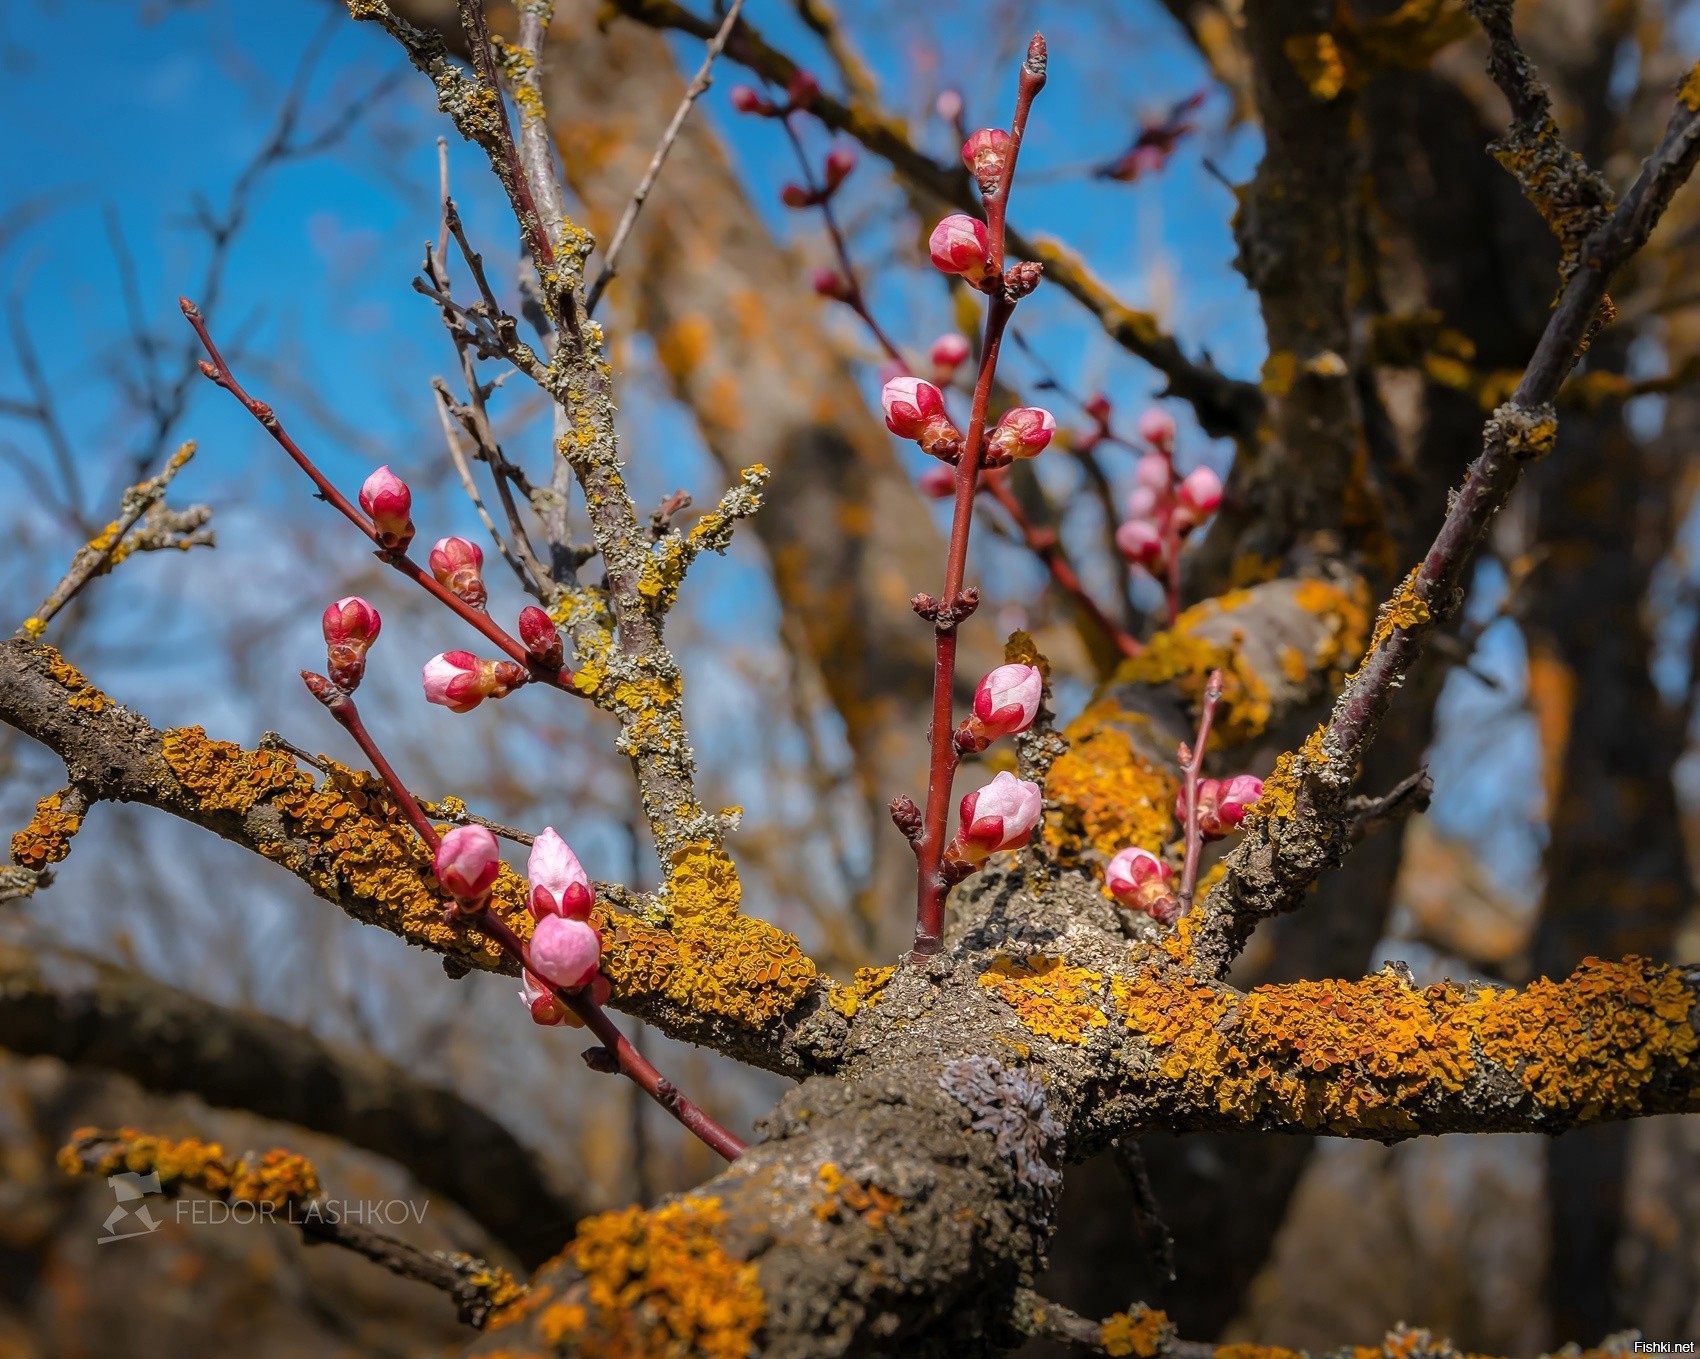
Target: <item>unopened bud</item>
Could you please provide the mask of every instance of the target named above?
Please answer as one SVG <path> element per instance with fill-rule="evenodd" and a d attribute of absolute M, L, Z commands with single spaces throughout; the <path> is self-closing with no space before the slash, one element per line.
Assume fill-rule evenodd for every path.
<path fill-rule="evenodd" d="M 817 205 L 820 201 L 818 195 L 800 184 L 788 182 L 780 189 L 780 199 L 785 206 L 794 209 L 803 209 Z"/>
<path fill-rule="evenodd" d="M 824 170 L 826 192 L 831 193 L 837 190 L 853 171 L 857 163 L 857 159 L 853 151 L 843 148 L 836 148 L 827 155 Z"/>
<path fill-rule="evenodd" d="M 1178 916 L 1180 904 L 1172 888 L 1174 869 L 1165 861 L 1145 849 L 1130 847 L 1117 853 L 1106 868 L 1105 883 L 1112 896 L 1122 906 L 1141 911 L 1165 925 L 1172 925 Z"/>
<path fill-rule="evenodd" d="M 797 109 L 805 109 L 810 107 L 817 101 L 820 91 L 818 82 L 814 76 L 806 70 L 798 69 L 793 75 L 787 85 L 787 95 L 790 105 Z"/>
<path fill-rule="evenodd" d="M 1003 282 L 1006 296 L 1013 301 L 1029 296 L 1037 287 L 1043 275 L 1043 265 L 1037 261 L 1023 261 L 1009 268 L 1005 273 Z"/>
<path fill-rule="evenodd" d="M 912 799 L 905 795 L 899 795 L 889 804 L 889 811 L 895 825 L 911 842 L 920 835 L 923 827 L 923 817 L 919 808 Z"/>
<path fill-rule="evenodd" d="M 954 497 L 956 484 L 956 470 L 948 465 L 935 465 L 923 472 L 917 480 L 917 487 L 925 496 L 935 499 L 948 499 Z"/>
<path fill-rule="evenodd" d="M 328 677 L 338 688 L 352 693 L 359 685 L 363 676 L 367 652 L 378 636 L 381 628 L 381 618 L 377 610 L 361 597 L 351 596 L 337 601 L 327 608 L 322 617 L 322 631 L 326 645 Z"/>
<path fill-rule="evenodd" d="M 949 383 L 962 363 L 968 359 L 971 353 L 971 347 L 967 338 L 955 331 L 943 333 L 935 340 L 929 351 L 929 361 L 931 365 L 933 381 L 941 386 Z"/>
<path fill-rule="evenodd" d="M 433 657 L 423 668 L 422 680 L 427 700 L 458 713 L 469 711 L 486 699 L 504 697 L 530 678 L 524 668 L 510 661 L 487 661 L 465 651 L 453 651 Z"/>
<path fill-rule="evenodd" d="M 1142 413 L 1138 425 L 1138 434 L 1141 439 L 1165 453 L 1173 452 L 1176 435 L 1176 425 L 1173 417 L 1160 408 L 1154 407 Z"/>
<path fill-rule="evenodd" d="M 1085 413 L 1096 423 L 1100 425 L 1107 425 L 1110 420 L 1113 409 L 1110 399 L 1104 394 L 1100 392 L 1092 395 L 1084 404 Z"/>
<path fill-rule="evenodd" d="M 987 437 L 988 463 L 1035 457 L 1049 444 L 1056 430 L 1056 421 L 1049 411 L 1033 407 L 1019 407 L 1007 412 Z"/>
<path fill-rule="evenodd" d="M 882 403 L 888 429 L 898 436 L 916 441 L 925 452 L 948 461 L 960 453 L 962 436 L 945 411 L 943 395 L 936 386 L 913 376 L 899 376 L 887 381 L 882 390 Z"/>
<path fill-rule="evenodd" d="M 973 284 L 982 284 L 992 272 L 990 235 L 984 222 L 964 214 L 952 214 L 941 220 L 929 236 L 929 251 L 932 262 L 942 273 L 960 275 Z"/>
<path fill-rule="evenodd" d="M 522 973 L 523 979 L 523 989 L 519 994 L 529 1011 L 534 1022 L 543 1026 L 559 1026 L 567 1020 L 568 1011 L 547 986 L 532 971 L 526 970 Z"/>
<path fill-rule="evenodd" d="M 1019 779 L 1006 771 L 1000 773 L 989 783 L 964 797 L 959 808 L 959 829 L 946 851 L 946 861 L 959 865 L 978 866 L 994 852 L 1017 848 L 1027 844 L 1042 812 L 1042 792 L 1037 784 Z"/>
<path fill-rule="evenodd" d="M 454 828 L 442 837 L 434 858 L 434 872 L 441 887 L 458 901 L 468 902 L 480 900 L 493 886 L 501 867 L 500 851 L 495 837 L 486 827 L 473 825 Z"/>
<path fill-rule="evenodd" d="M 471 607 L 483 610 L 487 601 L 487 590 L 482 577 L 483 552 L 474 542 L 458 537 L 446 537 L 436 542 L 428 557 L 428 565 L 433 575 L 442 586 Z"/>
<path fill-rule="evenodd" d="M 411 494 L 408 486 L 385 465 L 373 472 L 365 481 L 358 496 L 360 506 L 372 520 L 376 537 L 381 546 L 389 550 L 405 551 L 415 532 L 410 516 Z"/>
<path fill-rule="evenodd" d="M 1201 779 L 1197 785 L 1196 804 L 1199 830 L 1205 840 L 1221 839 L 1237 831 L 1247 812 L 1262 795 L 1262 780 L 1250 775 L 1238 775 L 1225 780 Z M 1184 788 L 1176 794 L 1176 819 L 1184 824 L 1186 814 Z"/>
<path fill-rule="evenodd" d="M 1188 523 L 1194 525 L 1209 517 L 1220 507 L 1223 497 L 1223 487 L 1219 476 L 1209 467 L 1199 467 L 1184 478 L 1175 492 L 1177 510 L 1185 516 Z"/>
<path fill-rule="evenodd" d="M 542 608 L 532 605 L 523 609 L 519 615 L 518 628 L 520 638 L 528 653 L 542 666 L 551 670 L 560 670 L 564 664 L 564 641 L 556 624 Z"/>
<path fill-rule="evenodd" d="M 585 921 L 551 913 L 538 920 L 528 948 L 530 969 L 541 979 L 568 991 L 576 991 L 588 984 L 596 974 L 600 957 L 601 941 L 598 931 Z"/>
<path fill-rule="evenodd" d="M 848 302 L 853 294 L 849 280 L 835 269 L 823 267 L 813 271 L 812 284 L 815 292 L 821 296 L 834 300 Z"/>
<path fill-rule="evenodd" d="M 962 115 L 964 107 L 962 95 L 956 89 L 946 89 L 939 94 L 935 102 L 935 111 L 938 117 L 948 123 L 955 123 Z"/>
<path fill-rule="evenodd" d="M 962 159 L 984 194 L 992 194 L 997 188 L 1008 165 L 1013 143 L 1009 133 L 1001 129 L 988 128 L 978 130 L 969 137 L 962 147 Z"/>
<path fill-rule="evenodd" d="M 527 868 L 529 887 L 527 903 L 534 917 L 540 919 L 547 915 L 563 915 L 573 919 L 587 919 L 594 903 L 594 887 L 573 851 L 553 828 L 549 827 L 537 836 L 531 848 Z"/>
<path fill-rule="evenodd" d="M 731 103 L 736 110 L 742 113 L 763 116 L 774 116 L 777 112 L 776 107 L 751 86 L 739 85 L 733 88 L 730 94 Z"/>
<path fill-rule="evenodd" d="M 1115 535 L 1116 547 L 1126 560 L 1155 574 L 1165 555 L 1165 545 L 1162 533 L 1151 522 L 1141 519 L 1130 519 L 1119 526 Z"/>
<path fill-rule="evenodd" d="M 1035 667 L 1018 663 L 996 667 L 984 677 L 976 688 L 971 713 L 958 732 L 958 747 L 982 751 L 1000 736 L 1020 734 L 1031 726 L 1036 718 L 1042 697 L 1044 682 L 1042 672 Z"/>

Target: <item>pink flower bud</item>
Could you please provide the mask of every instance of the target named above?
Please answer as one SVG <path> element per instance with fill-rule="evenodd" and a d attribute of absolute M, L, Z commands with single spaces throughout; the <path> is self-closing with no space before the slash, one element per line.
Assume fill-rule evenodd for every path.
<path fill-rule="evenodd" d="M 331 681 L 340 689 L 351 692 L 357 688 L 363 676 L 366 654 L 381 630 L 381 618 L 377 610 L 362 598 L 351 596 L 337 601 L 326 609 L 322 618 L 322 629 L 327 651 L 327 667 Z"/>
<path fill-rule="evenodd" d="M 978 284 L 985 280 L 992 271 L 990 238 L 986 225 L 978 219 L 962 214 L 953 214 L 941 220 L 929 236 L 929 249 L 932 262 L 943 273 L 960 275 L 972 283 Z"/>
<path fill-rule="evenodd" d="M 455 827 L 442 837 L 435 855 L 434 868 L 439 883 L 445 891 L 460 901 L 477 901 L 488 892 L 497 878 L 501 864 L 499 847 L 494 835 L 482 825 Z"/>
<path fill-rule="evenodd" d="M 1041 408 L 1019 407 L 1007 412 L 987 437 L 988 461 L 1004 462 L 1015 459 L 1034 457 L 1048 445 L 1056 431 L 1056 421 L 1050 412 Z"/>
<path fill-rule="evenodd" d="M 1002 129 L 988 128 L 975 131 L 962 146 L 962 159 L 977 182 L 983 194 L 990 194 L 995 191 L 1008 164 L 1013 142 L 1009 134 Z"/>
<path fill-rule="evenodd" d="M 1177 510 L 1184 514 L 1189 524 L 1198 524 L 1215 512 L 1222 502 L 1223 486 L 1219 476 L 1209 467 L 1199 467 L 1184 477 L 1176 491 Z"/>
<path fill-rule="evenodd" d="M 1172 465 L 1168 457 L 1160 453 L 1148 453 L 1141 456 L 1136 466 L 1135 480 L 1137 486 L 1151 489 L 1166 496 L 1171 491 L 1172 475 Z"/>
<path fill-rule="evenodd" d="M 528 949 L 530 969 L 542 980 L 568 991 L 579 990 L 592 980 L 596 973 L 600 956 L 601 942 L 599 932 L 585 921 L 552 914 L 538 920 Z"/>
<path fill-rule="evenodd" d="M 958 733 L 958 746 L 982 751 L 1000 736 L 1014 735 L 1027 730 L 1035 720 L 1043 693 L 1043 674 L 1035 667 L 1016 662 L 995 668 L 981 680 L 975 691 L 971 714 Z"/>
<path fill-rule="evenodd" d="M 523 985 L 520 997 L 527 1006 L 535 1023 L 544 1026 L 557 1026 L 566 1022 L 569 1013 L 548 988 L 533 972 L 527 970 L 522 973 Z"/>
<path fill-rule="evenodd" d="M 948 499 L 953 497 L 955 493 L 956 473 L 953 467 L 946 465 L 936 465 L 923 472 L 917 481 L 917 487 L 927 497 L 937 499 Z"/>
<path fill-rule="evenodd" d="M 483 660 L 469 652 L 453 651 L 433 657 L 423 668 L 423 684 L 427 701 L 444 706 L 457 713 L 469 711 L 487 698 L 501 698 L 525 682 L 528 676 L 524 668 L 512 662 Z"/>
<path fill-rule="evenodd" d="M 785 183 L 780 190 L 780 197 L 783 204 L 793 209 L 802 209 L 814 206 L 820 201 L 816 194 L 803 186 L 795 183 Z"/>
<path fill-rule="evenodd" d="M 947 849 L 946 858 L 957 864 L 979 865 L 994 852 L 1021 847 L 1028 842 L 1042 811 L 1042 794 L 1038 785 L 1018 778 L 1006 771 L 1000 773 L 989 783 L 964 797 L 959 808 L 959 826 L 956 836 Z"/>
<path fill-rule="evenodd" d="M 521 611 L 518 621 L 519 636 L 527 651 L 540 665 L 552 670 L 558 670 L 564 665 L 564 641 L 558 628 L 547 612 L 536 606 L 528 606 Z"/>
<path fill-rule="evenodd" d="M 1176 435 L 1176 424 L 1172 417 L 1161 408 L 1153 407 L 1144 412 L 1139 420 L 1138 433 L 1140 438 L 1163 452 L 1172 452 Z"/>
<path fill-rule="evenodd" d="M 809 71 L 797 69 L 787 84 L 787 97 L 794 108 L 807 108 L 814 104 L 820 93 L 818 81 Z"/>
<path fill-rule="evenodd" d="M 821 296 L 838 301 L 848 301 L 853 294 L 849 281 L 835 269 L 823 267 L 813 271 L 812 284 L 815 292 Z"/>
<path fill-rule="evenodd" d="M 428 557 L 428 566 L 439 584 L 473 608 L 484 609 L 487 599 L 487 591 L 482 576 L 483 552 L 474 542 L 458 537 L 446 537 L 436 542 Z"/>
<path fill-rule="evenodd" d="M 903 375 L 887 380 L 882 390 L 882 401 L 888 429 L 898 436 L 915 440 L 928 453 L 948 460 L 960 451 L 961 436 L 945 410 L 943 395 L 935 385 L 910 375 Z"/>
<path fill-rule="evenodd" d="M 1154 524 L 1142 519 L 1129 519 L 1119 526 L 1115 535 L 1117 548 L 1126 560 L 1155 574 L 1165 555 L 1165 546 L 1162 533 Z"/>
<path fill-rule="evenodd" d="M 959 366 L 970 357 L 971 347 L 967 338 L 957 332 L 952 331 L 941 335 L 934 342 L 929 352 L 929 360 L 933 370 L 935 381 L 941 384 L 948 383 Z"/>
<path fill-rule="evenodd" d="M 738 85 L 733 88 L 730 94 L 731 104 L 740 113 L 771 116 L 777 112 L 773 104 L 752 87 L 745 85 Z"/>
<path fill-rule="evenodd" d="M 961 93 L 954 89 L 946 89 L 939 94 L 935 102 L 935 112 L 940 119 L 952 123 L 962 116 L 964 106 Z"/>
<path fill-rule="evenodd" d="M 857 163 L 857 158 L 853 151 L 845 148 L 836 148 L 826 156 L 824 168 L 824 181 L 827 192 L 836 191 L 854 170 Z"/>
<path fill-rule="evenodd" d="M 1106 887 L 1120 905 L 1145 912 L 1164 925 L 1172 925 L 1179 914 L 1179 902 L 1172 890 L 1174 871 L 1164 860 L 1144 849 L 1130 847 L 1118 852 L 1107 866 L 1105 876 Z"/>
<path fill-rule="evenodd" d="M 383 548 L 395 550 L 405 550 L 415 531 L 410 518 L 411 494 L 408 486 L 384 465 L 374 472 L 365 480 L 358 497 L 360 506 L 372 520 L 377 539 Z"/>
<path fill-rule="evenodd" d="M 1250 775 L 1238 775 L 1226 780 L 1202 779 L 1198 783 L 1197 802 L 1199 829 L 1206 840 L 1222 839 L 1238 829 L 1247 811 L 1262 794 L 1262 780 Z M 1184 788 L 1177 792 L 1175 816 L 1184 826 L 1186 813 Z"/>
<path fill-rule="evenodd" d="M 573 851 L 551 826 L 537 836 L 531 848 L 527 869 L 529 884 L 528 904 L 534 917 L 557 914 L 576 919 L 587 919 L 594 901 L 594 888 Z"/>
<path fill-rule="evenodd" d="M 1113 408 L 1110 399 L 1100 392 L 1092 395 L 1084 404 L 1085 413 L 1097 424 L 1106 425 L 1110 420 Z"/>
<path fill-rule="evenodd" d="M 1147 486 L 1140 485 L 1129 496 L 1126 503 L 1128 518 L 1147 520 L 1154 525 L 1160 520 L 1166 518 L 1168 511 L 1168 496 Z"/>

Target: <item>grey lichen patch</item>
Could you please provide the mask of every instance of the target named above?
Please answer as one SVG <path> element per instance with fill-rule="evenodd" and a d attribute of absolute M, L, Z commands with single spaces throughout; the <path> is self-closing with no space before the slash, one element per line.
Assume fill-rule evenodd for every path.
<path fill-rule="evenodd" d="M 1030 1198 L 1036 1219 L 1049 1220 L 1063 1176 L 1050 1163 L 1061 1148 L 1064 1131 L 1049 1109 L 1043 1084 L 1028 1073 L 1006 1070 L 996 1058 L 975 1056 L 947 1063 L 939 1078 L 940 1087 L 971 1111 L 973 1130 L 992 1133 L 999 1153 Z"/>

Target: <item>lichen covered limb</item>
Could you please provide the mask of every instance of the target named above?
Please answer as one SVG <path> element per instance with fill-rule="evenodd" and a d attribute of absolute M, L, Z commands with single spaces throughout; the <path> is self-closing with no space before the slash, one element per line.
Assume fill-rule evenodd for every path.
<path fill-rule="evenodd" d="M 170 1140 L 124 1128 L 113 1131 L 85 1128 L 77 1130 L 58 1156 L 59 1166 L 68 1173 L 103 1177 L 125 1172 L 145 1176 L 158 1173 L 161 1189 L 168 1194 L 192 1188 L 229 1202 L 283 1211 L 304 1205 L 319 1195 L 320 1183 L 314 1167 L 305 1158 L 278 1148 L 241 1158 L 228 1158 L 219 1144 L 192 1139 Z"/>
<path fill-rule="evenodd" d="M 108 699 L 48 646 L 16 640 L 0 643 L 0 719 L 49 746 L 65 761 L 73 789 L 86 799 L 141 802 L 204 827 L 282 866 L 353 917 L 453 959 L 457 967 L 512 972 L 512 964 L 479 932 L 445 923 L 430 856 L 375 776 L 337 766 L 317 781 L 282 751 L 249 749 L 209 738 L 199 727 L 156 731 L 145 719 Z M 597 916 L 605 938 L 604 968 L 614 985 L 613 1003 L 673 1034 L 773 1069 L 801 1075 L 814 1065 L 796 1044 L 795 1028 L 824 1001 L 826 984 L 789 934 L 739 912 L 740 890 L 732 860 L 713 842 L 700 839 L 677 848 L 658 905 L 612 892 Z M 532 929 L 521 880 L 505 866 L 493 890 L 492 909 L 523 939 Z"/>

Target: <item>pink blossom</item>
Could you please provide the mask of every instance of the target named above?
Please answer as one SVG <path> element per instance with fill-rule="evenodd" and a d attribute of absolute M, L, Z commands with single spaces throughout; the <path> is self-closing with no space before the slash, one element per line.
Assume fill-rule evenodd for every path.
<path fill-rule="evenodd" d="M 947 857 L 959 864 L 979 865 L 992 853 L 1026 845 L 1042 811 L 1042 792 L 1037 784 L 1017 778 L 1007 771 L 999 773 L 990 783 L 964 797 L 959 808 L 959 828 L 947 851 Z"/>
<path fill-rule="evenodd" d="M 528 679 L 526 671 L 514 662 L 484 660 L 466 651 L 454 651 L 434 656 L 423 668 L 423 685 L 428 701 L 447 707 L 456 712 L 470 711 L 485 699 L 503 697 Z"/>
<path fill-rule="evenodd" d="M 518 619 L 518 629 L 521 640 L 527 651 L 540 665 L 557 670 L 564 664 L 564 642 L 558 627 L 545 610 L 533 605 L 522 609 Z"/>
<path fill-rule="evenodd" d="M 1056 430 L 1056 421 L 1049 411 L 1040 408 L 1018 407 L 1006 413 L 987 437 L 988 448 L 998 461 L 1035 457 L 1049 444 Z"/>
<path fill-rule="evenodd" d="M 442 837 L 435 855 L 434 868 L 439 883 L 449 894 L 462 901 L 475 901 L 483 897 L 495 882 L 501 866 L 499 848 L 495 836 L 482 825 L 455 827 Z"/>
<path fill-rule="evenodd" d="M 836 191 L 854 170 L 857 160 L 855 153 L 847 148 L 836 148 L 825 158 L 824 169 L 825 188 L 828 193 Z"/>
<path fill-rule="evenodd" d="M 1199 467 L 1184 477 L 1176 491 L 1177 508 L 1190 525 L 1201 522 L 1215 512 L 1222 502 L 1223 486 L 1219 476 L 1210 467 Z"/>
<path fill-rule="evenodd" d="M 487 600 L 487 590 L 482 577 L 483 552 L 475 543 L 460 537 L 446 537 L 436 542 L 428 557 L 428 565 L 438 583 L 473 608 L 483 609 Z"/>
<path fill-rule="evenodd" d="M 1247 811 L 1262 796 L 1262 780 L 1250 775 L 1237 775 L 1225 780 L 1200 779 L 1197 791 L 1197 805 L 1199 828 L 1206 841 L 1224 838 L 1239 828 Z M 1176 793 L 1175 818 L 1184 824 L 1186 816 L 1184 788 Z"/>
<path fill-rule="evenodd" d="M 917 481 L 917 487 L 924 495 L 934 499 L 948 499 L 954 496 L 956 484 L 956 472 L 953 467 L 946 465 L 935 465 L 921 474 Z"/>
<path fill-rule="evenodd" d="M 1119 526 L 1115 535 L 1116 546 L 1126 560 L 1154 572 L 1165 556 L 1165 545 L 1162 533 L 1155 525 L 1145 519 L 1129 519 Z"/>
<path fill-rule="evenodd" d="M 1147 486 L 1140 485 L 1130 494 L 1126 502 L 1128 518 L 1150 521 L 1154 525 L 1161 519 L 1166 518 L 1169 509 L 1168 496 Z"/>
<path fill-rule="evenodd" d="M 971 347 L 967 338 L 957 332 L 951 331 L 940 335 L 930 348 L 929 357 L 934 381 L 942 386 L 951 381 L 960 365 L 970 357 Z"/>
<path fill-rule="evenodd" d="M 597 929 L 582 920 L 551 914 L 538 919 L 528 950 L 530 968 L 542 980 L 568 991 L 579 990 L 592 980 L 596 973 L 600 957 L 601 941 Z"/>
<path fill-rule="evenodd" d="M 946 122 L 953 123 L 963 114 L 963 100 L 961 95 L 956 89 L 946 89 L 939 94 L 935 102 L 935 111 L 938 117 Z"/>
<path fill-rule="evenodd" d="M 1153 490 L 1166 495 L 1170 492 L 1172 480 L 1172 465 L 1168 457 L 1159 453 L 1147 453 L 1137 461 L 1135 476 L 1136 485 Z"/>
<path fill-rule="evenodd" d="M 377 610 L 361 597 L 351 596 L 338 600 L 326 609 L 322 618 L 322 629 L 327 651 L 327 667 L 331 681 L 340 689 L 351 692 L 357 688 L 363 676 L 367 652 L 380 633 L 381 618 Z"/>
<path fill-rule="evenodd" d="M 558 914 L 575 919 L 587 919 L 594 901 L 594 888 L 573 851 L 553 828 L 549 826 L 533 842 L 528 860 L 527 873 L 530 886 L 528 904 L 534 916 L 540 919 L 545 915 Z"/>
<path fill-rule="evenodd" d="M 962 148 L 962 159 L 985 195 L 995 191 L 1008 164 L 1013 144 L 1012 137 L 1003 129 L 987 128 L 976 131 L 967 139 Z"/>
<path fill-rule="evenodd" d="M 1138 434 L 1141 439 L 1164 452 L 1172 452 L 1176 436 L 1176 425 L 1173 417 L 1160 408 L 1153 407 L 1143 413 L 1138 424 Z"/>
<path fill-rule="evenodd" d="M 1044 681 L 1042 672 L 1035 667 L 1013 662 L 996 668 L 981 680 L 974 694 L 971 715 L 962 726 L 958 744 L 981 751 L 1000 736 L 1013 735 L 1027 730 L 1035 720 L 1042 697 Z"/>
<path fill-rule="evenodd" d="M 1096 423 L 1100 425 L 1106 425 L 1110 420 L 1113 409 L 1110 399 L 1100 391 L 1092 395 L 1084 404 L 1085 413 Z"/>
<path fill-rule="evenodd" d="M 529 1010 L 534 1022 L 543 1026 L 557 1026 L 566 1022 L 569 1013 L 547 986 L 531 970 L 523 970 L 522 975 L 522 990 L 519 994 Z"/>
<path fill-rule="evenodd" d="M 374 472 L 365 480 L 358 497 L 360 506 L 372 520 L 377 539 L 382 547 L 393 550 L 405 550 L 415 531 L 410 518 L 411 493 L 407 485 L 384 465 Z"/>
<path fill-rule="evenodd" d="M 898 436 L 915 440 L 928 453 L 948 460 L 960 450 L 961 436 L 945 410 L 943 395 L 935 385 L 910 375 L 900 375 L 887 380 L 882 390 L 882 401 L 888 429 Z"/>
<path fill-rule="evenodd" d="M 1165 925 L 1173 924 L 1179 913 L 1179 903 L 1172 890 L 1174 869 L 1158 856 L 1142 848 L 1130 847 L 1117 852 L 1106 868 L 1105 883 L 1112 896 L 1121 905 L 1144 912 Z"/>
<path fill-rule="evenodd" d="M 984 222 L 964 214 L 952 214 L 941 220 L 929 236 L 929 249 L 932 262 L 943 273 L 960 275 L 971 283 L 982 283 L 992 271 L 990 235 Z"/>

